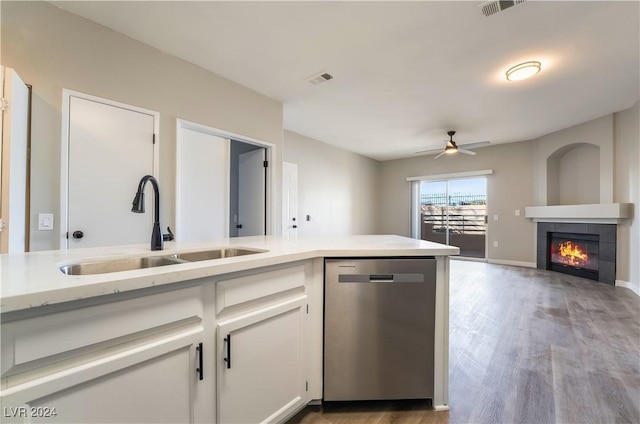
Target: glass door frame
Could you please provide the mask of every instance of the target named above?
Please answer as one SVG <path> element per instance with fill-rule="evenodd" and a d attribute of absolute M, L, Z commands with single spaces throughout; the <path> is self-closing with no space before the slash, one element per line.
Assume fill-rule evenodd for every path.
<path fill-rule="evenodd" d="M 493 170 L 484 170 L 465 172 L 447 174 L 429 175 L 413 177 L 408 177 L 406 180 L 411 183 L 411 237 L 417 239 L 422 239 L 422 218 L 420 192 L 420 186 L 422 182 L 432 182 L 456 180 L 471 179 L 478 177 L 485 177 L 493 174 Z M 485 236 L 485 258 L 475 258 L 469 257 L 464 259 L 477 260 L 487 260 L 488 254 L 489 226 L 487 225 Z M 447 228 L 449 225 L 449 213 L 447 209 Z M 449 231 L 447 230 L 446 235 L 447 244 L 449 241 Z M 489 202 L 489 197 L 487 192 L 487 206 Z M 488 186 L 490 178 L 487 178 L 487 186 Z M 447 184 L 447 194 L 448 192 L 448 182 Z"/>

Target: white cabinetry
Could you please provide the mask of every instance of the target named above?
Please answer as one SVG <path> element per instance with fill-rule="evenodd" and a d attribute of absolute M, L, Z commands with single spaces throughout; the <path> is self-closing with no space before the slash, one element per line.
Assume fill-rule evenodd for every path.
<path fill-rule="evenodd" d="M 313 261 L 307 260 L 223 275 L 205 280 L 187 281 L 170 286 L 145 289 L 2 314 L 1 377 L 0 395 L 2 422 L 129 423 L 236 423 L 283 422 L 311 400 L 309 393 L 321 394 L 321 374 L 317 370 L 318 359 L 308 348 L 310 342 L 316 350 L 321 329 L 315 337 L 309 334 L 309 299 L 314 298 L 313 312 L 321 315 L 321 293 L 309 296 L 311 283 L 316 281 Z"/>
<path fill-rule="evenodd" d="M 205 418 L 198 407 L 198 392 L 203 384 L 196 369 L 200 367 L 199 355 L 203 332 L 202 319 L 202 290 L 197 286 L 120 301 L 70 310 L 3 323 L 2 344 L 2 422 L 63 422 L 67 423 L 120 422 L 188 423 Z"/>
<path fill-rule="evenodd" d="M 218 318 L 217 331 L 218 409 L 218 423 L 244 423 L 280 422 L 307 403 L 306 350 L 307 295 L 305 285 L 311 271 L 311 261 L 276 268 L 259 274 L 252 274 L 218 282 L 216 293 Z"/>

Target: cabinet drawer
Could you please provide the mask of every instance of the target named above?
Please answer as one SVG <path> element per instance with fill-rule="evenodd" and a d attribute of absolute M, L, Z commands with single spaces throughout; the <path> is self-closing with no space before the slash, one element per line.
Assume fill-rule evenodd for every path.
<path fill-rule="evenodd" d="M 26 364 L 32 363 L 37 366 L 65 359 L 72 355 L 90 352 L 92 348 L 103 348 L 110 342 L 116 344 L 123 341 L 144 337 L 172 325 L 202 319 L 203 311 L 202 287 L 190 287 L 181 289 L 70 310 L 16 321 L 3 324 L 2 339 L 2 376 L 13 374 L 28 368 Z"/>
<path fill-rule="evenodd" d="M 276 295 L 294 291 L 303 291 L 305 283 L 311 271 L 311 261 L 303 261 L 264 269 L 260 272 L 254 272 L 239 276 L 236 274 L 233 278 L 217 280 L 216 289 L 216 310 L 218 314 L 228 308 L 256 301 Z"/>

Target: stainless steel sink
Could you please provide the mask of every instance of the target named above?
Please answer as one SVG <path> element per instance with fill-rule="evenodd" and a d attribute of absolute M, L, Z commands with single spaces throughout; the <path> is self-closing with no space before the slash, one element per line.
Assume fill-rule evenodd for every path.
<path fill-rule="evenodd" d="M 187 252 L 175 254 L 174 257 L 190 262 L 225 258 L 262 253 L 266 250 L 239 248 L 222 248 L 220 249 L 216 249 L 200 251 Z"/>
<path fill-rule="evenodd" d="M 128 258 L 88 262 L 67 265 L 60 267 L 60 270 L 67 275 L 90 275 L 132 270 L 177 264 L 183 262 L 171 256 L 155 256 L 153 257 L 148 257 Z"/>
<path fill-rule="evenodd" d="M 239 248 L 221 248 L 215 249 L 175 253 L 170 255 L 101 260 L 91 261 L 61 266 L 60 269 L 64 274 L 71 275 L 91 275 L 133 270 L 192 262 L 234 257 L 266 252 L 266 250 Z"/>

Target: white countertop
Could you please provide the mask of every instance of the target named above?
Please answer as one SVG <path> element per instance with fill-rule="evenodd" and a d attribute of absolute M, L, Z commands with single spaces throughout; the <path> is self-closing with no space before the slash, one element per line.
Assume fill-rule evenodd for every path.
<path fill-rule="evenodd" d="M 430 242 L 392 235 L 367 235 L 369 236 L 305 237 L 288 238 L 281 236 L 267 236 L 232 238 L 209 243 L 189 243 L 167 242 L 163 251 L 150 251 L 149 244 L 83 249 L 50 251 L 0 255 L 0 312 L 8 312 L 156 286 L 295 261 L 321 257 L 344 256 L 446 256 L 459 254 L 459 248 Z M 59 266 L 83 261 L 144 256 L 163 256 L 179 252 L 219 248 L 228 246 L 263 249 L 267 252 L 243 256 L 103 274 L 78 276 L 66 275 L 60 271 Z"/>

